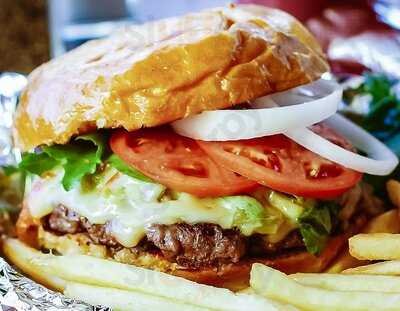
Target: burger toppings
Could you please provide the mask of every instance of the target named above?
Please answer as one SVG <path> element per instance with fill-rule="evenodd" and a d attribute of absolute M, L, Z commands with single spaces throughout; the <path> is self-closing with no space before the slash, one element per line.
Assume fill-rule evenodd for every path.
<path fill-rule="evenodd" d="M 362 151 L 370 156 L 369 158 L 347 150 L 314 133 L 307 128 L 288 131 L 286 135 L 301 145 L 327 159 L 344 166 L 362 172 L 375 175 L 389 175 L 397 166 L 399 161 L 396 155 L 384 144 L 360 127 L 351 122 L 344 117 L 339 115 L 335 115 L 325 122 L 331 127 L 335 129 L 340 133 L 344 134 L 351 142 Z"/>
<path fill-rule="evenodd" d="M 60 165 L 65 169 L 62 183 L 65 189 L 69 190 L 83 178 L 94 174 L 100 165 L 110 164 L 129 176 L 129 172 L 143 180 L 153 180 L 175 191 L 190 193 L 198 197 L 215 197 L 245 193 L 252 190 L 259 184 L 293 195 L 318 198 L 328 198 L 340 195 L 355 185 L 361 179 L 361 174 L 347 167 L 355 167 L 359 172 L 367 165 L 377 173 L 390 170 L 397 162 L 396 157 L 385 147 L 366 134 L 360 134 L 363 130 L 351 127 L 342 119 L 334 117 L 343 125 L 341 131 L 345 131 L 358 145 L 361 139 L 371 154 L 375 154 L 383 159 L 369 159 L 353 153 L 348 142 L 331 130 L 319 125 L 323 130 L 319 132 L 304 128 L 289 129 L 283 134 L 229 142 L 212 142 L 198 141 L 183 137 L 173 132 L 170 127 L 161 127 L 141 130 L 128 133 L 122 130 L 115 131 L 110 140 L 110 146 L 115 155 L 108 149 L 106 133 L 79 136 L 68 145 L 44 146 L 40 154 L 27 154 L 19 166 L 29 172 L 40 175 Z M 305 95 L 288 94 L 287 101 L 298 103 L 300 96 L 304 101 Z M 298 145 L 295 141 L 325 156 L 323 157 Z M 276 100 L 283 102 L 285 94 L 275 94 Z"/>
<path fill-rule="evenodd" d="M 218 226 L 222 230 L 233 230 L 244 237 L 252 237 L 258 234 L 265 238 L 266 243 L 277 244 L 294 230 L 299 230 L 305 245 L 310 252 L 317 254 L 323 249 L 328 237 L 334 233 L 334 225 L 337 221 L 337 212 L 341 207 L 331 201 L 321 201 L 286 195 L 261 186 L 249 194 L 211 198 L 201 198 L 185 193 L 174 191 L 154 182 L 143 181 L 120 172 L 110 165 L 105 165 L 93 178 L 95 185 L 90 188 L 87 181 L 75 185 L 70 191 L 66 191 L 61 184 L 63 169 L 57 169 L 43 177 L 31 177 L 31 186 L 28 182 L 26 201 L 34 218 L 47 217 L 47 228 L 60 234 L 86 232 L 95 243 L 112 246 L 117 245 L 130 248 L 139 245 L 144 238 L 148 238 L 151 226 L 171 226 L 177 224 L 186 224 L 192 226 L 199 224 L 210 224 Z M 151 240 L 162 250 L 174 253 L 173 249 L 168 250 L 167 243 L 153 234 Z M 185 250 L 183 243 L 180 247 Z M 353 215 L 348 214 L 348 219 Z"/>
<path fill-rule="evenodd" d="M 181 135 L 195 139 L 206 141 L 224 141 L 256 138 L 283 133 L 290 129 L 307 127 L 322 121 L 334 114 L 337 110 L 342 97 L 342 89 L 337 83 L 321 79 L 310 84 L 256 99 L 252 105 L 246 109 L 234 110 L 231 109 L 227 110 L 207 111 L 195 116 L 193 116 L 171 123 L 174 130 Z"/>
<path fill-rule="evenodd" d="M 338 197 L 353 188 L 360 181 L 362 174 L 332 160 L 330 156 L 323 157 L 307 149 L 287 136 L 295 136 L 296 130 L 290 129 L 283 134 L 233 141 L 200 141 L 178 135 L 169 125 L 130 132 L 120 129 L 109 132 L 101 132 L 77 137 L 67 145 L 44 146 L 37 152 L 24 155 L 19 167 L 30 174 L 27 179 L 26 200 L 32 216 L 38 219 L 46 218 L 47 228 L 60 234 L 82 232 L 89 235 L 95 243 L 115 247 L 135 248 L 144 241 L 156 247 L 164 256 L 183 265 L 193 266 L 225 262 L 236 262 L 253 248 L 242 246 L 249 243 L 257 249 L 272 250 L 278 245 L 298 245 L 299 243 L 281 243 L 295 232 L 309 252 L 316 254 L 321 253 L 330 235 L 335 234 L 339 216 Z M 346 153 L 353 155 L 354 148 L 349 142 L 324 124 L 317 124 L 308 129 L 296 129 L 300 132 L 308 131 Z M 275 94 L 275 100 L 281 104 L 287 99 L 298 103 L 304 100 L 305 94 Z M 351 209 L 342 223 L 348 223 L 355 209 Z M 319 109 L 321 104 L 316 100 L 309 104 Z M 381 150 L 379 144 L 372 144 L 371 150 Z M 308 146 L 309 142 L 300 139 L 301 144 Z M 309 109 L 307 105 L 296 108 Z M 347 131 L 345 123 L 343 131 Z"/>
<path fill-rule="evenodd" d="M 176 121 L 172 125 L 177 132 L 185 136 L 206 141 L 225 141 L 241 139 L 249 139 L 262 136 L 281 133 L 311 151 L 333 162 L 350 169 L 375 175 L 388 175 L 395 169 L 399 162 L 395 154 L 386 146 L 361 128 L 338 115 L 334 115 L 341 100 L 341 93 L 340 86 L 332 82 L 325 81 L 322 79 L 308 85 L 299 87 L 283 92 L 256 99 L 252 105 L 254 109 L 264 107 L 264 109 L 232 111 L 218 111 L 204 112 L 199 115 Z M 307 123 L 314 118 L 323 121 L 327 121 L 331 127 L 345 135 L 354 145 L 366 153 L 369 157 L 359 155 L 333 143 L 307 128 L 316 122 Z M 323 118 L 322 111 L 326 111 Z"/>
<path fill-rule="evenodd" d="M 196 141 L 177 135 L 168 128 L 155 128 L 134 132 L 118 131 L 113 134 L 110 141 L 111 147 L 116 154 L 132 166 L 158 182 L 178 191 L 183 191 L 199 196 L 229 195 L 249 190 L 255 185 L 251 180 L 278 191 L 301 196 L 320 198 L 333 197 L 340 195 L 353 186 L 360 180 L 361 174 L 326 160 L 316 154 L 309 151 L 282 135 L 276 135 L 258 138 L 228 142 L 208 142 Z M 336 142 L 351 148 L 345 140 L 324 126 L 320 125 L 318 131 Z M 246 176 L 247 180 L 239 176 Z"/>
<path fill-rule="evenodd" d="M 108 166 L 96 176 L 97 183 L 95 187 L 89 190 L 85 184 L 77 184 L 71 191 L 66 191 L 61 184 L 63 170 L 57 170 L 53 172 L 53 176 L 42 178 L 34 177 L 30 191 L 28 185 L 26 200 L 33 218 L 41 218 L 49 214 L 60 204 L 66 206 L 89 220 L 91 224 L 101 224 L 110 223 L 110 229 L 121 244 L 128 247 L 136 246 L 144 236 L 146 228 L 154 223 L 165 224 L 173 224 L 178 222 L 193 223 L 211 223 L 218 224 L 225 229 L 237 228 L 245 235 L 250 235 L 257 232 L 271 234 L 275 233 L 281 221 L 281 214 L 273 208 L 264 206 L 256 199 L 247 195 L 241 195 L 202 199 L 186 193 L 174 192 L 162 185 L 155 183 L 144 182 L 121 173 L 114 168 Z M 265 197 L 268 189 L 264 189 Z"/>
<path fill-rule="evenodd" d="M 304 248 L 304 244 L 298 232 L 293 232 L 278 243 L 271 243 L 260 235 L 255 235 L 247 237 L 232 229 L 224 230 L 219 225 L 201 223 L 192 225 L 183 223 L 169 225 L 152 225 L 146 231 L 146 236 L 137 247 L 131 248 L 133 252 L 145 249 L 159 251 L 165 259 L 177 263 L 181 266 L 193 269 L 206 266 L 212 266 L 216 267 L 226 263 L 236 263 L 245 256 L 256 256 L 260 257 L 271 256 L 276 256 L 287 250 L 294 250 Z M 86 233 L 95 244 L 110 246 L 117 253 L 123 246 L 118 243 L 107 230 L 108 225 L 92 225 L 84 218 L 60 204 L 51 214 L 44 218 L 43 225 L 45 229 L 59 235 L 67 234 Z"/>
<path fill-rule="evenodd" d="M 43 146 L 41 153 L 31 153 L 25 154 L 19 166 L 20 169 L 36 175 L 41 175 L 52 170 L 56 167 L 62 166 L 64 170 L 62 181 L 62 185 L 68 191 L 85 176 L 94 174 L 101 163 L 105 155 L 107 146 L 107 137 L 101 133 L 94 134 L 79 136 L 73 141 L 66 145 Z"/>
<path fill-rule="evenodd" d="M 275 190 L 300 196 L 319 198 L 331 198 L 340 195 L 356 184 L 361 179 L 361 174 L 357 172 L 338 165 L 311 152 L 282 135 L 274 135 L 265 137 L 239 141 L 225 142 L 199 142 L 200 146 L 220 165 L 259 183 Z"/>
<path fill-rule="evenodd" d="M 194 140 L 179 135 L 175 133 L 168 127 L 159 127 L 129 133 L 122 130 L 117 131 L 111 136 L 110 144 L 113 151 L 123 160 L 131 166 L 143 173 L 154 180 L 176 191 L 185 192 L 201 197 L 211 197 L 229 195 L 246 192 L 253 189 L 257 186 L 257 182 L 244 178 L 230 170 L 223 167 L 211 159 L 200 147 Z"/>
<path fill-rule="evenodd" d="M 166 259 L 183 267 L 194 269 L 208 266 L 217 267 L 223 264 L 236 263 L 244 258 L 273 258 L 289 252 L 294 252 L 312 247 L 317 254 L 323 247 L 321 243 L 327 241 L 327 232 L 333 232 L 334 227 L 339 234 L 338 223 L 329 217 L 328 212 L 338 211 L 337 206 L 331 202 L 329 203 L 334 209 L 328 208 L 321 204 L 317 207 L 306 210 L 301 217 L 300 229 L 292 231 L 278 242 L 272 242 L 268 236 L 260 234 L 254 234 L 247 237 L 235 229 L 222 229 L 219 225 L 202 223 L 194 224 L 180 223 L 169 225 L 154 224 L 146 228 L 145 236 L 137 246 L 128 249 L 134 252 L 139 252 L 145 250 L 158 253 Z M 93 225 L 84 217 L 59 204 L 52 213 L 44 218 L 42 222 L 45 229 L 59 235 L 67 234 L 86 233 L 95 244 L 109 246 L 112 253 L 125 249 L 112 235 L 109 224 L 99 225 Z M 274 200 L 286 200 L 282 196 Z M 305 234 L 305 230 L 311 230 Z"/>

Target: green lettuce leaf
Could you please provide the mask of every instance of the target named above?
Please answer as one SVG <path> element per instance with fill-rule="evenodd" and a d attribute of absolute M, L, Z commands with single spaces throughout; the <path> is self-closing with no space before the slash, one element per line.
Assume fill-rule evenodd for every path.
<path fill-rule="evenodd" d="M 63 187 L 68 191 L 79 181 L 86 175 L 94 174 L 96 171 L 97 165 L 102 163 L 102 158 L 107 146 L 107 141 L 105 136 L 100 133 L 77 136 L 74 142 L 67 145 L 56 145 L 43 148 L 43 152 L 55 159 L 61 162 L 65 172 L 62 181 Z"/>
<path fill-rule="evenodd" d="M 304 224 L 301 224 L 299 229 L 306 247 L 308 252 L 309 252 L 316 255 L 320 253 L 324 248 L 326 244 L 328 237 L 328 235 L 319 231 L 313 225 L 306 223 L 302 223 Z"/>
<path fill-rule="evenodd" d="M 128 165 L 121 159 L 115 154 L 112 154 L 108 159 L 107 161 L 111 166 L 115 168 L 122 173 L 139 180 L 145 182 L 154 182 L 153 180 L 143 174 L 139 171 Z"/>
<path fill-rule="evenodd" d="M 22 160 L 19 164 L 18 168 L 23 171 L 31 173 L 37 175 L 42 175 L 43 173 L 53 169 L 55 167 L 61 163 L 57 160 L 45 153 L 38 153 L 40 154 L 32 153 L 28 153 L 23 155 Z"/>
<path fill-rule="evenodd" d="M 358 88 L 351 88 L 344 91 L 344 100 L 351 108 L 353 101 L 357 102 L 357 97 L 361 95 L 370 95 L 371 99 L 369 103 L 369 110 L 366 115 L 360 115 L 354 120 L 379 139 L 385 142 L 390 139 L 400 131 L 400 99 L 393 90 L 393 85 L 399 82 L 382 74 L 374 73 L 365 73 L 364 76 L 365 80 Z M 350 118 L 352 115 L 350 112 Z"/>
<path fill-rule="evenodd" d="M 95 173 L 98 165 L 101 164 L 103 159 L 107 152 L 107 137 L 102 133 L 96 133 L 79 136 L 72 142 L 66 145 L 56 145 L 43 147 L 41 153 L 31 153 L 25 154 L 19 168 L 32 174 L 41 175 L 45 172 L 53 169 L 58 166 L 64 167 L 64 175 L 62 181 L 63 187 L 68 191 L 85 176 Z"/>
<path fill-rule="evenodd" d="M 339 204 L 331 201 L 325 202 L 318 202 L 315 206 L 306 208 L 298 220 L 299 227 L 303 240 L 308 251 L 313 254 L 319 254 L 324 249 L 327 240 L 330 234 L 333 233 L 337 223 L 337 217 L 341 208 Z"/>
<path fill-rule="evenodd" d="M 331 232 L 332 227 L 330 210 L 324 205 L 321 207 L 315 207 L 306 209 L 302 214 L 299 219 L 300 223 L 304 223 L 311 224 L 316 227 L 317 227 L 319 232 L 322 232 L 328 234 Z"/>
<path fill-rule="evenodd" d="M 7 166 L 2 166 L 1 168 L 6 176 L 11 176 L 11 175 L 20 171 L 18 167 L 16 166 L 9 165 Z"/>

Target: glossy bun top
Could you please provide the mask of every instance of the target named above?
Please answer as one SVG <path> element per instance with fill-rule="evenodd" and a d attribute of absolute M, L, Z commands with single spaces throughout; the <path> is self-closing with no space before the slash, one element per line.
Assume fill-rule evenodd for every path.
<path fill-rule="evenodd" d="M 39 67 L 30 74 L 29 83 L 21 98 L 16 114 L 14 126 L 15 145 L 25 151 L 41 145 L 66 144 L 73 136 L 103 128 L 124 128 L 131 131 L 144 127 L 156 126 L 208 110 L 223 109 L 271 93 L 287 89 L 316 80 L 329 68 L 318 44 L 309 32 L 293 17 L 281 11 L 254 5 L 240 5 L 213 9 L 180 17 L 167 19 L 140 25 L 132 25 L 116 32 L 107 38 L 89 42 L 66 54 Z"/>

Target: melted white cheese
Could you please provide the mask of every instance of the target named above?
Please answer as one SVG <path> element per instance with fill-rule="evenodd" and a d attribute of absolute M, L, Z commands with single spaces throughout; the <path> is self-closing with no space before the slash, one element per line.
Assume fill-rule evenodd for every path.
<path fill-rule="evenodd" d="M 145 235 L 146 228 L 152 224 L 172 224 L 180 222 L 191 223 L 212 223 L 220 225 L 223 229 L 228 229 L 234 226 L 235 209 L 231 206 L 218 199 L 200 199 L 188 194 L 180 193 L 177 199 L 160 202 L 160 198 L 166 189 L 163 185 L 143 182 L 122 174 L 112 169 L 108 169 L 104 174 L 100 184 L 93 191 L 85 192 L 79 184 L 69 191 L 64 190 L 61 183 L 63 171 L 58 171 L 55 176 L 44 178 L 35 177 L 26 198 L 31 213 L 34 218 L 41 218 L 51 213 L 59 203 L 85 217 L 93 224 L 103 224 L 110 222 L 112 235 L 125 247 L 135 247 Z"/>

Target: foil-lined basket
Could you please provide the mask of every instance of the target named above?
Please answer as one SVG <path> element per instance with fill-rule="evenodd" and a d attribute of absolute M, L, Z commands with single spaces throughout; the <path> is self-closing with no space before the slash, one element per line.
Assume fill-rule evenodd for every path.
<path fill-rule="evenodd" d="M 42 286 L 37 284 L 28 278 L 23 276 L 11 267 L 4 259 L 0 258 L 0 304 L 1 310 L 6 311 L 72 311 L 111 311 L 111 309 L 106 307 L 94 307 L 82 302 L 68 298 L 61 294 L 52 291 Z"/>
<path fill-rule="evenodd" d="M 0 166 L 13 165 L 19 156 L 17 151 L 12 146 L 11 132 L 13 116 L 18 100 L 18 96 L 27 83 L 25 76 L 15 73 L 0 73 Z"/>
<path fill-rule="evenodd" d="M 98 311 L 113 311 L 109 308 L 100 306 L 95 307 L 80 301 L 68 298 L 61 294 L 52 291 L 36 283 L 18 272 L 0 256 L 0 310 L 7 311 L 51 311 L 55 310 Z M 359 61 L 372 70 L 383 72 L 390 75 L 400 77 L 400 38 L 399 34 L 389 38 L 375 34 L 364 34 L 350 39 L 338 39 L 331 46 L 327 55 L 332 59 L 351 59 Z M 11 133 L 13 116 L 20 92 L 27 85 L 27 79 L 22 75 L 15 73 L 0 73 L 0 166 L 14 165 L 20 158 L 20 152 L 13 147 Z M 395 88 L 396 93 L 400 94 L 400 83 Z"/>
<path fill-rule="evenodd" d="M 0 310 L 5 311 L 72 311 L 112 311 L 111 308 L 99 306 L 95 307 L 80 301 L 68 298 L 61 294 L 52 291 L 36 283 L 18 272 L 4 259 L 0 257 Z M 13 116 L 21 90 L 26 86 L 27 81 L 24 76 L 16 73 L 0 73 L 0 166 L 6 166 L 15 165 L 20 157 L 19 151 L 13 147 L 11 133 Z"/>

